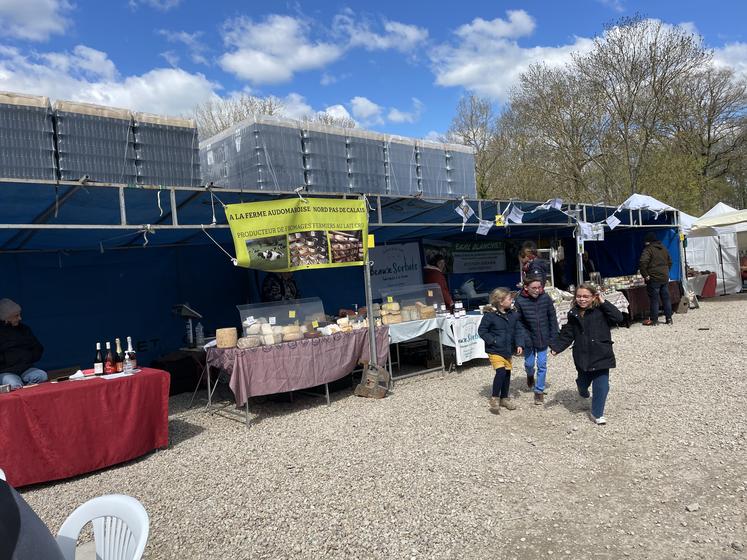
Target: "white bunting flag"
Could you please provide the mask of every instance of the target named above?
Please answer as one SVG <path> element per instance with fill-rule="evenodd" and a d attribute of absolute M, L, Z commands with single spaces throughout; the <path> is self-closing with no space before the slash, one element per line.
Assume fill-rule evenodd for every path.
<path fill-rule="evenodd" d="M 480 235 L 487 235 L 493 224 L 494 223 L 488 220 L 480 220 L 479 223 L 477 230 L 477 234 Z"/>
<path fill-rule="evenodd" d="M 610 229 L 610 230 L 614 230 L 621 222 L 621 220 L 619 219 L 613 214 L 606 219 L 606 222 Z"/>
<path fill-rule="evenodd" d="M 513 204 L 509 213 L 508 214 L 507 218 L 515 223 L 523 223 L 523 216 L 525 212 Z"/>
<path fill-rule="evenodd" d="M 470 217 L 474 215 L 474 212 L 470 205 L 465 201 L 467 200 L 462 199 L 461 203 L 455 208 L 455 212 L 462 217 L 462 231 L 464 231 L 464 226 Z"/>

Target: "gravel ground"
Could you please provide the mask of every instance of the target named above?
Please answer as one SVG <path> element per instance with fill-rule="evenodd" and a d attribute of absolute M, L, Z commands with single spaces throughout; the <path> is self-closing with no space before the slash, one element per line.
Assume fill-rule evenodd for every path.
<path fill-rule="evenodd" d="M 397 383 L 395 392 L 381 402 L 354 397 L 348 389 L 334 393 L 331 408 L 316 398 L 298 396 L 293 403 L 275 399 L 254 403 L 255 420 L 250 430 L 234 419 L 187 408 L 189 394 L 171 398 L 171 447 L 119 467 L 67 481 L 26 489 L 23 495 L 54 531 L 77 505 L 92 497 L 115 492 L 133 495 L 145 504 L 152 526 L 145 558 L 233 559 L 332 558 L 585 558 L 747 558 L 747 328 L 747 298 L 745 294 L 702 302 L 701 309 L 675 316 L 675 326 L 618 328 L 613 334 L 619 367 L 612 374 L 606 426 L 595 426 L 588 418 L 588 402 L 577 398 L 570 351 L 550 360 L 546 406 L 534 406 L 523 375 L 516 375 L 511 386 L 520 408 L 494 417 L 487 408 L 492 373 L 487 362 L 446 375 L 415 378 Z"/>

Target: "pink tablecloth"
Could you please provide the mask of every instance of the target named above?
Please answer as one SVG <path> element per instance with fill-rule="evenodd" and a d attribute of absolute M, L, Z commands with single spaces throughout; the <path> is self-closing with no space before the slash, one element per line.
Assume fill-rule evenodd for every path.
<path fill-rule="evenodd" d="M 207 353 L 207 362 L 210 366 L 224 370 L 230 375 L 229 385 L 234 394 L 237 405 L 243 405 L 249 397 L 298 390 L 321 385 L 341 378 L 350 373 L 360 361 L 367 361 L 370 355 L 367 328 L 353 332 L 250 349 L 224 349 L 210 348 Z M 379 364 L 385 364 L 389 354 L 388 327 L 376 328 L 377 359 Z"/>

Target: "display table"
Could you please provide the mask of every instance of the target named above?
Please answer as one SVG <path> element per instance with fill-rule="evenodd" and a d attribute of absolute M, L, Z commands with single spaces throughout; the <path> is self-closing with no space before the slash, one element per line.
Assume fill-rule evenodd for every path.
<path fill-rule="evenodd" d="M 619 290 L 625 295 L 629 303 L 629 315 L 631 320 L 647 318 L 650 312 L 650 304 L 646 285 L 632 288 Z M 668 286 L 672 308 L 673 311 L 676 310 L 681 299 L 680 284 L 678 281 L 670 281 Z M 660 305 L 660 312 L 664 310 Z"/>
<path fill-rule="evenodd" d="M 623 313 L 628 314 L 629 312 L 629 303 L 623 292 L 616 291 L 602 295 L 604 298 L 615 306 L 619 310 Z M 573 305 L 573 301 L 563 301 L 555 304 L 557 318 L 559 327 L 561 327 L 567 323 L 568 319 L 568 313 Z"/>
<path fill-rule="evenodd" d="M 17 487 L 71 477 L 100 469 L 139 457 L 155 449 L 168 447 L 168 423 L 169 373 L 144 367 L 140 372 L 131 375 L 108 379 L 97 377 L 59 382 L 50 382 L 22 388 L 7 394 L 0 394 L 0 466 L 5 472 L 10 485 Z"/>
<path fill-rule="evenodd" d="M 250 397 L 294 391 L 323 385 L 341 378 L 353 371 L 360 362 L 369 361 L 370 351 L 369 347 L 368 328 L 350 332 L 249 349 L 233 348 L 229 349 L 207 348 L 207 365 L 224 371 L 230 375 L 229 385 L 234 394 L 237 407 L 247 404 Z M 376 328 L 377 359 L 379 364 L 385 364 L 389 355 L 388 336 L 388 327 Z"/>

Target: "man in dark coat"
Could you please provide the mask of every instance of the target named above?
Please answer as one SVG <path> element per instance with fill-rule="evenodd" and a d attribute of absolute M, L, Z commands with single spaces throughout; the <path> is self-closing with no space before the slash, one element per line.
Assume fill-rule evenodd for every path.
<path fill-rule="evenodd" d="M 0 299 L 0 385 L 9 384 L 13 389 L 18 388 L 25 384 L 41 383 L 47 380 L 47 373 L 33 366 L 41 359 L 43 348 L 29 327 L 21 322 L 21 307 L 14 301 L 7 299 Z"/>
<path fill-rule="evenodd" d="M 659 308 L 659 300 L 661 299 L 667 324 L 672 324 L 672 309 L 669 291 L 669 272 L 672 265 L 672 259 L 668 251 L 658 239 L 653 232 L 646 234 L 645 245 L 640 258 L 639 269 L 646 282 L 648 295 L 650 302 L 650 317 L 643 324 L 649 326 L 654 326 L 658 324 Z"/>

